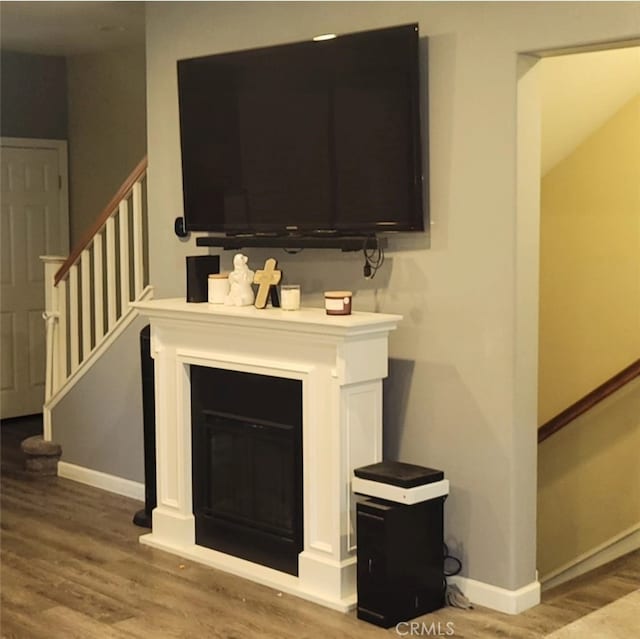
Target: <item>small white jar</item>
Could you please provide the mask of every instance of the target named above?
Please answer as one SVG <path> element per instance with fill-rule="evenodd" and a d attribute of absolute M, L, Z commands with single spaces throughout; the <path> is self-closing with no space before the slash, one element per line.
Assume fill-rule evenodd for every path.
<path fill-rule="evenodd" d="M 300 306 L 300 285 L 282 285 L 280 290 L 281 294 L 281 299 L 280 301 L 282 310 L 299 310 Z"/>
<path fill-rule="evenodd" d="M 211 304 L 224 304 L 229 291 L 229 286 L 228 273 L 219 273 L 217 274 L 210 274 L 208 277 L 208 302 Z"/>

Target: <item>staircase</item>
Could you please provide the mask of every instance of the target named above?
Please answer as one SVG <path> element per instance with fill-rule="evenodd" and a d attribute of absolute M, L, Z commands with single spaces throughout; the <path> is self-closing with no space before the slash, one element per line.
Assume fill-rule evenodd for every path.
<path fill-rule="evenodd" d="M 150 298 L 152 289 L 148 286 L 147 251 L 146 191 L 147 161 L 146 156 L 134 169 L 96 220 L 93 226 L 68 257 L 48 256 L 43 257 L 45 273 L 46 370 L 45 385 L 45 402 L 43 408 L 43 436 L 45 440 L 52 440 L 51 414 L 56 405 L 60 402 L 133 321 L 137 314 L 130 306 L 130 302 Z"/>
<path fill-rule="evenodd" d="M 540 427 L 538 433 L 538 567 L 543 590 L 556 586 L 640 547 L 640 360 L 636 360 Z"/>

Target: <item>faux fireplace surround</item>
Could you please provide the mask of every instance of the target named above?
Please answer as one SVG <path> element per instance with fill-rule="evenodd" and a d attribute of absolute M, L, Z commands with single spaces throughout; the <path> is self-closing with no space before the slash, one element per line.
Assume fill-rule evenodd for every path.
<path fill-rule="evenodd" d="M 160 299 L 131 304 L 151 322 L 151 354 L 155 361 L 157 482 L 157 507 L 153 510 L 152 532 L 139 538 L 141 542 L 345 612 L 356 604 L 356 572 L 355 501 L 350 489 L 353 468 L 382 460 L 382 379 L 387 376 L 389 332 L 395 329 L 402 316 L 359 312 L 346 316 L 327 316 L 323 309 L 304 308 L 298 311 L 230 307 L 188 303 L 181 299 Z M 302 381 L 303 414 L 303 491 L 304 545 L 298 557 L 298 577 L 195 544 L 192 483 L 190 369 L 194 365 L 298 380 Z"/>

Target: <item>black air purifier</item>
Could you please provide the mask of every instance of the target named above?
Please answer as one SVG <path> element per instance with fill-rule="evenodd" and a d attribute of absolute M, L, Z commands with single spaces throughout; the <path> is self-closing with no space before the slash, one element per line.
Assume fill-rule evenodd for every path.
<path fill-rule="evenodd" d="M 398 462 L 383 462 L 354 470 L 353 491 L 362 496 L 357 503 L 357 618 L 387 628 L 443 607 L 445 586 L 443 547 L 443 505 L 448 493 L 448 483 L 442 471 Z"/>

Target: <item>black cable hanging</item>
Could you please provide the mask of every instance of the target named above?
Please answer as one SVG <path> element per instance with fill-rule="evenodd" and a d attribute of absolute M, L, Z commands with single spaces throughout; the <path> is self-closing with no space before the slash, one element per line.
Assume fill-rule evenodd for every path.
<path fill-rule="evenodd" d="M 379 246 L 379 244 L 374 248 L 371 249 L 367 248 L 368 238 L 366 238 L 363 244 L 363 253 L 365 260 L 363 271 L 364 278 L 369 280 L 374 278 L 378 270 L 384 264 L 384 249 Z"/>

